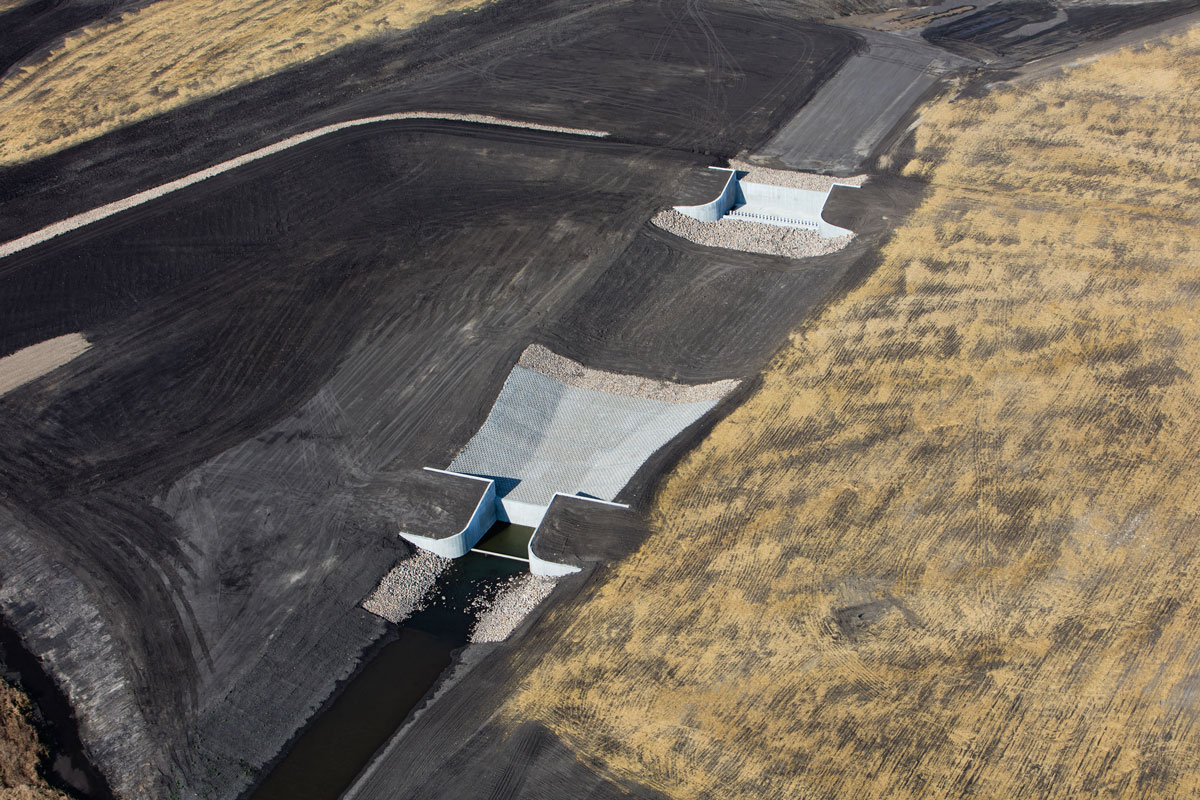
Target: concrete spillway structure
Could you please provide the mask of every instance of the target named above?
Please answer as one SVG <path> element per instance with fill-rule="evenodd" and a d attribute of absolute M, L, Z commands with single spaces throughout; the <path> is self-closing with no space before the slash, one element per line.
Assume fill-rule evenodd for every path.
<path fill-rule="evenodd" d="M 476 497 L 472 511 L 463 519 L 451 526 L 432 526 L 420 533 L 401 531 L 400 536 L 414 546 L 445 558 L 458 558 L 471 552 L 497 522 L 502 507 L 496 493 L 496 483 L 494 479 L 427 467 L 427 471 L 441 476 L 448 493 L 457 495 L 459 501 Z M 556 492 L 544 508 L 540 509 L 536 529 L 527 544 L 524 558 L 533 574 L 548 577 L 559 577 L 580 571 L 579 566 L 554 560 L 557 552 L 562 551 L 561 536 L 553 536 L 553 541 L 548 545 L 539 542 L 538 537 L 548 510 L 557 503 L 567 500 L 579 503 L 596 504 L 617 509 L 628 509 L 627 505 L 584 496 Z"/>
<path fill-rule="evenodd" d="M 708 203 L 691 206 L 676 206 L 675 211 L 703 222 L 714 222 L 727 218 L 778 226 L 811 230 L 824 238 L 852 235 L 852 231 L 827 223 L 822 216 L 823 209 L 834 186 L 857 187 L 852 184 L 834 184 L 826 191 L 809 190 L 746 181 L 742 180 L 743 173 L 729 168 L 729 177 L 720 195 Z"/>
<path fill-rule="evenodd" d="M 676 403 L 644 397 L 633 397 L 567 384 L 519 364 L 513 368 L 484 425 L 451 463 L 450 470 L 497 478 L 500 520 L 536 527 L 556 493 L 579 494 L 611 501 L 651 455 L 715 405 L 715 399 Z"/>
<path fill-rule="evenodd" d="M 710 410 L 738 384 L 734 380 L 691 386 L 591 370 L 538 346 L 529 347 L 511 371 L 484 424 L 445 470 L 435 470 L 459 489 L 474 493 L 457 504 L 464 511 L 474 499 L 474 511 L 459 523 L 443 525 L 444 530 L 403 532 L 402 537 L 416 546 L 453 559 L 470 551 L 497 520 L 539 529 L 549 507 L 559 498 L 612 506 L 617 495 L 651 455 Z M 538 533 L 533 533 L 528 552 L 532 572 L 555 576 L 577 570 L 573 566 L 555 565 L 537 552 Z"/>

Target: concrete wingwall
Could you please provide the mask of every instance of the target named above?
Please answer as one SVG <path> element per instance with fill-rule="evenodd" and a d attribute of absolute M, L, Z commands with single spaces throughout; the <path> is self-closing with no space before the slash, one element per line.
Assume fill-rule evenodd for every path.
<path fill-rule="evenodd" d="M 497 521 L 497 497 L 495 489 L 495 480 L 427 467 L 427 470 L 483 482 L 487 485 L 468 522 L 459 533 L 443 538 L 435 538 L 404 532 L 400 533 L 401 537 L 415 546 L 447 558 L 458 558 L 470 551 Z"/>
<path fill-rule="evenodd" d="M 740 200 L 740 189 L 737 171 L 731 169 L 729 177 L 720 195 L 714 200 L 704 204 L 691 206 L 676 206 L 675 211 L 704 222 L 714 222 L 725 216 Z"/>
<path fill-rule="evenodd" d="M 531 574 L 547 577 L 560 577 L 581 571 L 581 567 L 561 563 L 539 556 L 537 542 L 541 527 L 540 523 L 528 542 L 527 549 Z M 613 508 L 629 510 L 629 505 L 595 498 L 556 492 L 552 504 L 560 498 L 597 504 Z M 549 509 L 543 509 L 543 514 Z"/>

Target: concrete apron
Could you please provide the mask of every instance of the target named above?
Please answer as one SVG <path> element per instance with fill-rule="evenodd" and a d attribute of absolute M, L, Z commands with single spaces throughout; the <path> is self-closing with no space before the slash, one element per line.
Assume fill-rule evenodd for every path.
<path fill-rule="evenodd" d="M 828 223 L 822 218 L 823 209 L 834 186 L 858 187 L 848 184 L 835 183 L 827 191 L 818 191 L 742 181 L 740 172 L 729 168 L 730 176 L 720 195 L 709 203 L 693 206 L 676 206 L 675 211 L 703 222 L 714 222 L 726 217 L 776 226 L 813 230 L 823 238 L 852 235 L 852 231 Z"/>

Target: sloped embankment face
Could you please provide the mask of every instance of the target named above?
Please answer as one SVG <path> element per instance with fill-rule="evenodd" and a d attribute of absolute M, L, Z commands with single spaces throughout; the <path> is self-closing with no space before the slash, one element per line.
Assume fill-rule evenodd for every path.
<path fill-rule="evenodd" d="M 1190 477 L 1200 446 L 1200 241 L 1193 176 L 1200 153 L 1200 97 L 1178 90 L 1200 80 L 1200 31 L 1161 48 L 1112 55 L 1047 83 L 928 109 L 910 171 L 928 176 L 931 194 L 885 250 L 883 265 L 866 283 L 796 337 L 768 371 L 761 391 L 720 425 L 666 483 L 657 503 L 655 533 L 593 596 L 555 617 L 567 629 L 509 706 L 513 718 L 542 720 L 585 759 L 673 796 L 812 797 L 1186 797 L 1198 790 L 1195 688 L 1200 677 L 1192 636 L 1200 611 L 1195 524 L 1200 492 Z"/>

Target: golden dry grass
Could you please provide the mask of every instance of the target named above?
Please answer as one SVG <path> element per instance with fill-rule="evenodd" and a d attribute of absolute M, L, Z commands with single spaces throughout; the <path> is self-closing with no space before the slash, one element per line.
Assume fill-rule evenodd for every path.
<path fill-rule="evenodd" d="M 510 719 L 540 719 L 580 753 L 605 768 L 679 798 L 1191 798 L 1200 795 L 1200 535 L 1200 483 L 1193 477 L 1200 451 L 1200 92 L 1200 31 L 1162 47 L 1112 55 L 1051 81 L 927 109 L 911 171 L 928 176 L 931 194 L 885 249 L 883 264 L 868 281 L 798 334 L 770 368 L 761 391 L 725 420 L 667 480 L 657 501 L 650 540 L 585 599 L 556 613 L 565 634 L 522 683 L 505 711 Z"/>
<path fill-rule="evenodd" d="M 28 699 L 9 684 L 0 679 L 0 800 L 65 800 L 65 796 L 51 788 L 38 773 L 38 764 L 43 752 L 43 747 L 29 719 L 30 708 Z"/>
<path fill-rule="evenodd" d="M 22 68 L 0 84 L 0 164 L 30 160 L 318 57 L 345 45 L 387 32 L 407 29 L 442 13 L 483 5 L 484 0 L 260 0 L 162 0 L 111 22 L 89 27 L 75 33 L 45 59 Z"/>

